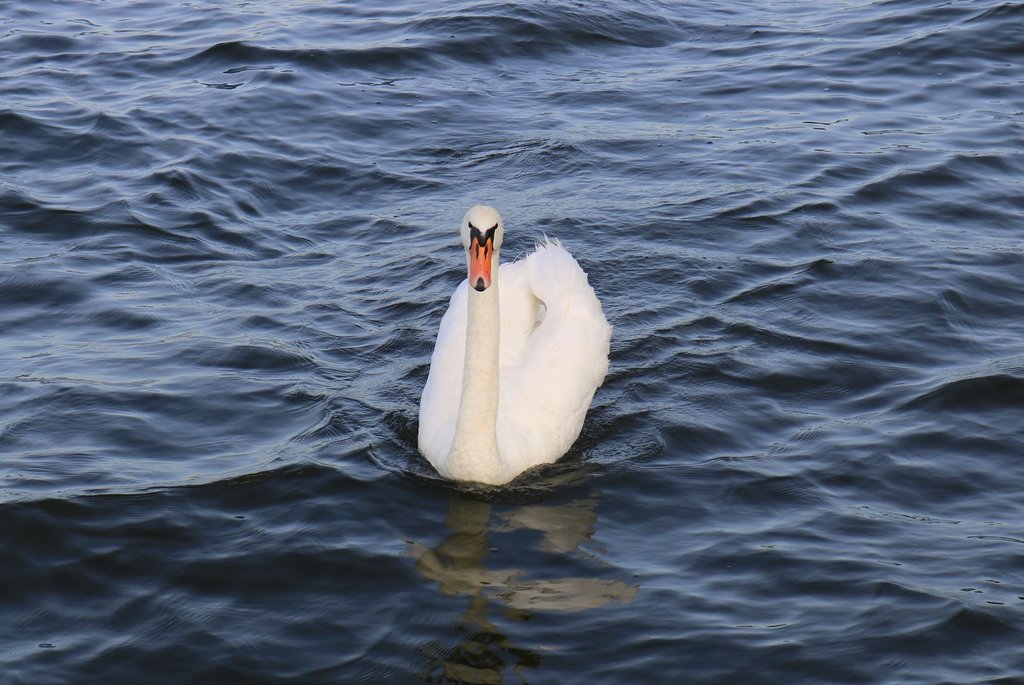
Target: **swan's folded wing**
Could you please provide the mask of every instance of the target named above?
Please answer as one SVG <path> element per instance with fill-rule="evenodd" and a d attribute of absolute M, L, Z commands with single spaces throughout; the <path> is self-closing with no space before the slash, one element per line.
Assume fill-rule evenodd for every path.
<path fill-rule="evenodd" d="M 454 435 L 460 401 L 465 351 L 467 311 L 467 283 L 464 278 L 451 297 L 448 309 L 442 318 L 431 360 L 429 375 L 421 397 L 418 440 L 420 450 L 435 467 L 447 459 Z"/>
<path fill-rule="evenodd" d="M 594 393 L 607 373 L 611 329 L 586 275 L 568 252 L 558 242 L 547 242 L 524 260 L 501 270 L 502 344 L 498 436 L 499 450 L 506 459 L 513 455 L 526 467 L 555 460 L 567 451 L 578 436 Z"/>

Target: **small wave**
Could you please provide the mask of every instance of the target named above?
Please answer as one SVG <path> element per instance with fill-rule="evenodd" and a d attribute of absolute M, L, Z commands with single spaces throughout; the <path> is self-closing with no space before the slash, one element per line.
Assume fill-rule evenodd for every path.
<path fill-rule="evenodd" d="M 577 9 L 567 6 L 543 6 L 507 5 L 489 9 L 486 13 L 468 14 L 451 14 L 428 18 L 417 22 L 416 27 L 431 35 L 449 34 L 453 38 L 471 37 L 481 45 L 490 47 L 493 54 L 499 54 L 511 47 L 536 55 L 539 51 L 564 50 L 604 43 L 611 43 L 640 47 L 659 47 L 692 36 L 697 28 L 651 7 L 643 9 L 627 9 L 619 7 Z"/>
<path fill-rule="evenodd" d="M 378 46 L 363 48 L 316 48 L 312 49 L 267 47 L 241 41 L 227 41 L 210 46 L 182 60 L 183 65 L 209 67 L 225 70 L 256 63 L 291 64 L 313 69 L 337 71 L 351 70 L 384 72 L 413 73 L 437 66 L 437 57 L 431 45 Z"/>
<path fill-rule="evenodd" d="M 798 288 L 806 287 L 818 280 L 817 276 L 826 276 L 830 273 L 828 267 L 833 263 L 830 259 L 819 258 L 801 268 L 793 273 L 771 281 L 746 288 L 742 291 L 725 299 L 724 303 L 744 302 L 763 297 L 776 298 Z"/>
<path fill-rule="evenodd" d="M 507 58 L 532 58 L 607 44 L 646 48 L 660 47 L 701 35 L 709 29 L 685 22 L 652 6 L 641 9 L 616 8 L 579 10 L 569 7 L 533 7 L 517 5 L 500 5 L 455 13 L 436 13 L 404 21 L 379 31 L 374 41 L 352 41 L 342 47 L 270 47 L 249 39 L 224 41 L 205 48 L 183 59 L 181 65 L 215 67 L 224 72 L 234 73 L 253 64 L 292 65 L 318 70 L 403 75 L 426 73 L 441 67 L 444 62 L 488 63 Z M 232 84 L 212 84 L 219 87 L 226 87 Z"/>
<path fill-rule="evenodd" d="M 944 383 L 938 387 L 923 393 L 903 404 L 902 409 L 921 409 L 955 411 L 1003 408 L 1010 409 L 1018 409 L 1024 405 L 1024 378 L 1007 374 L 993 374 L 991 375 L 958 379 Z"/>
<path fill-rule="evenodd" d="M 119 307 L 99 310 L 89 315 L 89 323 L 106 331 L 115 330 L 129 332 L 141 331 L 157 327 L 166 322 L 165 318 L 142 311 Z"/>
<path fill-rule="evenodd" d="M 26 307 L 35 307 L 52 310 L 61 310 L 82 302 L 90 297 L 90 290 L 73 278 L 48 276 L 26 269 L 22 269 L 0 277 L 0 300 L 4 307 L 4 314 L 8 316 L 17 308 Z"/>
<path fill-rule="evenodd" d="M 310 369 L 315 366 L 314 362 L 305 356 L 293 351 L 266 345 L 246 344 L 233 346 L 212 350 L 192 350 L 184 354 L 188 357 L 194 357 L 196 363 L 205 366 L 229 369 L 248 370 L 258 370 L 264 372 L 291 372 Z"/>
<path fill-rule="evenodd" d="M 86 52 L 89 47 L 89 42 L 84 39 L 48 32 L 22 31 L 14 34 L 7 34 L 0 43 L 0 47 L 5 52 L 16 55 L 43 53 L 50 55 L 50 60 L 65 61 L 72 56 Z"/>

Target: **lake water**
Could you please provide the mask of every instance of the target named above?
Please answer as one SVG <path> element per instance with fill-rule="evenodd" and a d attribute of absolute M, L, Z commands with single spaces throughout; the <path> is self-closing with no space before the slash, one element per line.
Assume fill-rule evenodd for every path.
<path fill-rule="evenodd" d="M 1021 683 L 1024 673 L 1024 6 L 1018 2 L 522 2 L 136 2 L 0 3 L 0 678 L 5 684 L 132 683 Z M 505 259 L 527 254 L 544 234 L 560 238 L 584 266 L 614 328 L 610 369 L 575 448 L 560 462 L 497 490 L 444 483 L 416 451 L 418 403 L 440 317 L 465 270 L 457 229 L 467 206 L 493 203 L 506 217 Z"/>

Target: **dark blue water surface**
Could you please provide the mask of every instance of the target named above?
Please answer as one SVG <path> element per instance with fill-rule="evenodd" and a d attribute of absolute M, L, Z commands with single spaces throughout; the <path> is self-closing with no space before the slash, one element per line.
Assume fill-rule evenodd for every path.
<path fill-rule="evenodd" d="M 823 2 L 367 2 L 0 2 L 0 681 L 5 684 L 130 683 L 1021 683 L 1024 675 L 1024 3 L 916 0 Z M 456 227 L 467 206 L 493 203 L 506 217 L 506 259 L 526 254 L 544 234 L 562 239 L 582 263 L 614 327 L 610 370 L 575 449 L 559 463 L 495 491 L 443 483 L 416 452 L 418 402 L 440 316 L 465 269 Z"/>

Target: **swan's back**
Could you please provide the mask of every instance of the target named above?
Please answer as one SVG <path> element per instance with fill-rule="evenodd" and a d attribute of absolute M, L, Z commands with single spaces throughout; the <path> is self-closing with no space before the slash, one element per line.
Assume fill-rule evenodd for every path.
<path fill-rule="evenodd" d="M 607 373 L 611 330 L 587 277 L 572 256 L 557 242 L 547 241 L 522 261 L 500 265 L 498 278 L 501 327 L 499 350 L 499 395 L 497 425 L 498 450 L 507 471 L 515 475 L 535 465 L 552 462 L 567 452 L 579 434 L 593 395 Z M 467 285 L 464 279 L 453 295 L 448 310 L 442 320 L 432 360 L 430 374 L 421 399 L 419 443 L 421 451 L 436 467 L 447 459 L 455 432 L 461 394 L 466 335 Z"/>
<path fill-rule="evenodd" d="M 572 256 L 558 242 L 546 242 L 524 260 L 508 265 L 508 273 L 501 271 L 502 338 L 500 349 L 500 376 L 497 433 L 499 452 L 511 470 L 518 472 L 538 464 L 551 463 L 567 452 L 579 435 L 593 396 L 607 373 L 611 328 L 604 316 L 599 302 L 584 273 Z"/>

